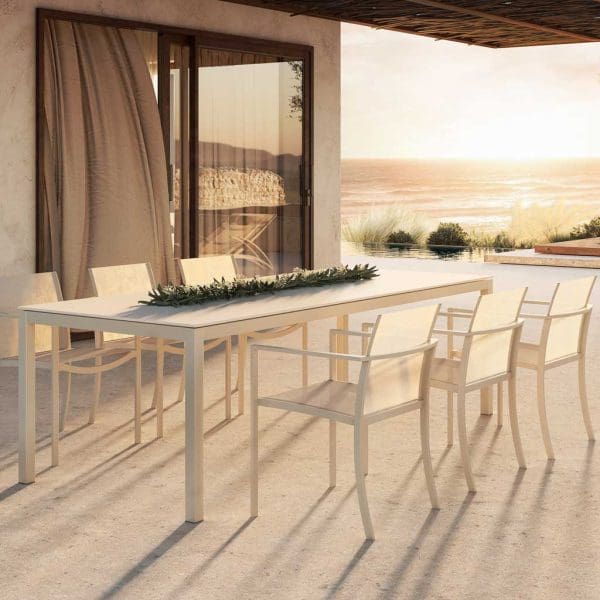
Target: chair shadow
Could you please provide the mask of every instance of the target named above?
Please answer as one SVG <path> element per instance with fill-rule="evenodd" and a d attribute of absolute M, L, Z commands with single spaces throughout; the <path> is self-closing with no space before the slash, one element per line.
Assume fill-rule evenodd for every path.
<path fill-rule="evenodd" d="M 168 536 L 148 553 L 128 571 L 109 589 L 98 597 L 102 600 L 106 600 L 116 597 L 121 594 L 121 590 L 149 568 L 160 558 L 176 545 L 187 535 L 197 527 L 200 523 L 191 523 L 185 522 L 177 528 Z"/>
<path fill-rule="evenodd" d="M 324 598 L 329 599 L 334 598 L 346 580 L 362 559 L 374 542 L 374 540 L 365 540 L 355 553 L 348 564 L 334 583 L 330 588 Z"/>
<path fill-rule="evenodd" d="M 416 535 L 413 542 L 404 557 L 391 574 L 388 579 L 389 583 L 386 587 L 383 598 L 397 598 L 397 587 L 401 581 L 405 573 L 417 556 L 421 546 L 438 516 L 440 511 L 432 509 L 427 516 Z"/>
<path fill-rule="evenodd" d="M 440 566 L 443 558 L 454 535 L 457 529 L 459 524 L 464 517 L 473 500 L 475 494 L 469 493 L 462 502 L 457 513 L 441 538 L 434 553 L 424 566 L 422 570 L 423 574 L 417 583 L 415 588 L 410 596 L 414 600 L 421 600 L 428 597 L 428 589 L 435 578 L 436 573 Z M 401 579 L 395 579 L 391 584 L 383 597 L 391 600 L 397 598 L 397 586 L 401 583 Z M 400 575 L 401 576 L 406 569 L 404 569 Z M 439 514 L 436 510 L 435 514 Z"/>
<path fill-rule="evenodd" d="M 12 496 L 22 490 L 29 486 L 26 484 L 16 483 L 0 492 L 0 502 L 1 502 Z"/>
<path fill-rule="evenodd" d="M 250 517 L 226 540 L 196 569 L 191 573 L 185 577 L 184 581 L 178 585 L 175 589 L 170 592 L 169 597 L 175 599 L 181 598 L 191 581 L 206 571 L 211 564 L 245 531 L 256 518 L 257 517 Z"/>

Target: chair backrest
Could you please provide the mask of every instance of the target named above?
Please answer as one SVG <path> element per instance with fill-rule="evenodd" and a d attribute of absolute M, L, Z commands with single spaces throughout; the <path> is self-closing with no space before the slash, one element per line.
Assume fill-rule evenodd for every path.
<path fill-rule="evenodd" d="M 575 315 L 569 317 L 555 318 L 550 321 L 546 334 L 546 361 L 554 360 L 580 352 L 581 337 L 584 333 L 585 315 Z M 596 279 L 596 275 L 562 282 L 557 284 L 547 313 L 552 316 L 576 311 L 586 308 Z"/>
<path fill-rule="evenodd" d="M 510 360 L 515 350 L 515 330 L 509 330 L 479 335 L 474 335 L 464 349 L 463 358 L 466 371 L 465 384 L 507 373 L 510 368 Z M 527 288 L 521 288 L 479 296 L 469 328 L 469 332 L 483 331 L 507 326 L 517 322 Z"/>
<path fill-rule="evenodd" d="M 221 255 L 213 255 L 179 260 L 179 264 L 182 281 L 185 285 L 210 285 L 215 279 L 220 280 L 223 278 L 229 281 L 235 279 L 236 273 L 234 259 L 231 254 L 225 254 Z"/>
<path fill-rule="evenodd" d="M 144 295 L 156 286 L 155 280 L 150 263 L 135 263 L 133 264 L 99 267 L 93 267 L 89 269 L 90 276 L 94 293 L 98 296 L 107 296 L 139 292 Z M 105 342 L 119 340 L 126 338 L 123 334 L 108 332 L 95 333 L 102 338 Z"/>
<path fill-rule="evenodd" d="M 428 366 L 425 361 L 425 353 L 418 353 L 411 356 L 381 359 L 365 363 L 360 374 L 359 388 L 362 392 L 357 412 L 365 415 L 394 407 L 409 401 L 424 398 L 423 394 L 427 392 L 428 383 L 423 378 L 424 368 Z M 386 355 L 407 351 L 430 341 L 433 328 L 440 308 L 440 304 L 382 314 L 377 318 L 367 351 L 368 356 Z"/>
<path fill-rule="evenodd" d="M 55 272 L 50 272 L 4 277 L 0 277 L 0 312 L 14 314 L 19 306 L 31 304 L 39 304 L 56 302 L 62 300 L 62 295 L 58 279 Z M 15 357 L 18 353 L 19 343 L 18 318 L 0 318 L 0 359 Z M 36 326 L 35 348 L 37 353 L 51 350 L 51 328 L 46 326 Z"/>
<path fill-rule="evenodd" d="M 89 269 L 91 279 L 94 292 L 97 296 L 107 296 L 139 292 L 146 292 L 155 287 L 155 281 L 150 263 L 133 263 L 135 264 L 120 265 L 101 267 L 93 267 Z"/>

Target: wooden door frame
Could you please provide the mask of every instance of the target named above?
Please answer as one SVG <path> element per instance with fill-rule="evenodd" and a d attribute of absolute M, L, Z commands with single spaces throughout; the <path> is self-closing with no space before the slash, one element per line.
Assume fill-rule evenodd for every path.
<path fill-rule="evenodd" d="M 137 29 L 156 32 L 160 35 L 184 37 L 195 40 L 195 46 L 190 53 L 190 105 L 197 106 L 197 47 L 248 52 L 256 54 L 265 54 L 287 60 L 303 60 L 303 81 L 302 148 L 303 152 L 302 187 L 302 259 L 304 268 L 312 268 L 314 255 L 313 158 L 314 154 L 313 115 L 314 95 L 314 50 L 312 46 L 177 27 L 142 21 L 115 18 L 92 14 L 71 12 L 42 8 L 36 8 L 36 134 L 35 149 L 36 173 L 36 272 L 42 269 L 39 241 L 41 237 L 43 224 L 42 216 L 44 208 L 41 185 L 43 166 L 43 117 L 44 85 L 43 53 L 44 49 L 44 22 L 49 19 L 55 19 L 122 28 Z M 198 246 L 198 236 L 196 215 L 198 206 L 197 109 L 191 109 L 190 114 L 190 216 L 190 247 L 194 253 Z M 161 99 L 159 95 L 159 111 L 164 135 L 168 135 L 168 121 L 165 129 L 164 87 Z M 161 78 L 160 53 L 158 53 L 159 63 L 159 83 Z M 165 144 L 169 143 L 165 137 Z"/>

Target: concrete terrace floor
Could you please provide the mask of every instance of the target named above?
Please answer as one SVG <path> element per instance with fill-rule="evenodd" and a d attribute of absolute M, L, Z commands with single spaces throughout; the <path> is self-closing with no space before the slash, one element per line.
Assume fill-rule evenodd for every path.
<path fill-rule="evenodd" d="M 16 484 L 17 372 L 4 368 L 0 385 L 0 590 L 1 598 L 155 598 L 234 599 L 403 598 L 467 599 L 492 598 L 597 599 L 600 595 L 600 447 L 587 442 L 578 404 L 574 365 L 549 374 L 549 412 L 557 459 L 553 464 L 546 461 L 538 424 L 531 373 L 521 372 L 518 384 L 520 420 L 529 469 L 518 471 L 508 424 L 498 430 L 495 417 L 480 417 L 478 398 L 473 397 L 468 413 L 472 455 L 479 492 L 467 495 L 457 447 L 446 449 L 445 396 L 434 392 L 432 402 L 432 451 L 442 510 L 431 512 L 420 462 L 416 412 L 372 428 L 368 492 L 378 540 L 365 544 L 354 488 L 350 428 L 340 427 L 338 435 L 338 486 L 327 490 L 327 422 L 266 409 L 261 412 L 261 515 L 254 521 L 248 520 L 248 415 L 224 424 L 222 356 L 214 353 L 208 357 L 206 428 L 206 522 L 194 525 L 183 521 L 183 404 L 170 406 L 165 415 L 165 439 L 155 441 L 153 413 L 146 412 L 142 446 L 132 446 L 132 365 L 107 375 L 96 425 L 87 426 L 87 411 L 92 394 L 92 378 L 78 377 L 74 385 L 74 406 L 61 447 L 61 466 L 48 470 L 48 375 L 39 374 L 39 476 L 34 486 Z M 493 273 L 497 289 L 529 285 L 537 298 L 549 294 L 555 281 L 590 274 L 591 270 L 389 259 L 376 259 L 383 268 Z M 592 417 L 600 433 L 600 372 L 597 367 L 600 350 L 600 313 L 593 315 L 588 360 Z M 263 371 L 265 388 L 292 385 L 299 379 L 299 365 L 292 359 L 270 359 Z M 167 364 L 166 405 L 171 405 L 177 393 L 179 364 L 175 357 Z M 324 349 L 330 321 L 311 326 L 311 347 Z M 147 408 L 152 396 L 153 360 L 149 354 L 144 361 L 144 401 Z M 313 363 L 312 378 L 325 377 L 326 365 Z M 472 296 L 452 299 L 453 305 L 471 305 Z M 355 326 L 367 315 L 355 315 L 350 322 Z M 299 344 L 297 336 L 277 343 Z"/>

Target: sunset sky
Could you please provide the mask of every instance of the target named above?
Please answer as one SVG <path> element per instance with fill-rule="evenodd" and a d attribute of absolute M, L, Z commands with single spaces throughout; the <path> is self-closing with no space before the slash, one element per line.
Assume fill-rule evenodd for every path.
<path fill-rule="evenodd" d="M 451 42 L 351 25 L 342 25 L 342 152 L 344 158 L 431 158 L 503 158 L 600 157 L 600 44 L 579 44 L 545 47 L 495 50 Z"/>

